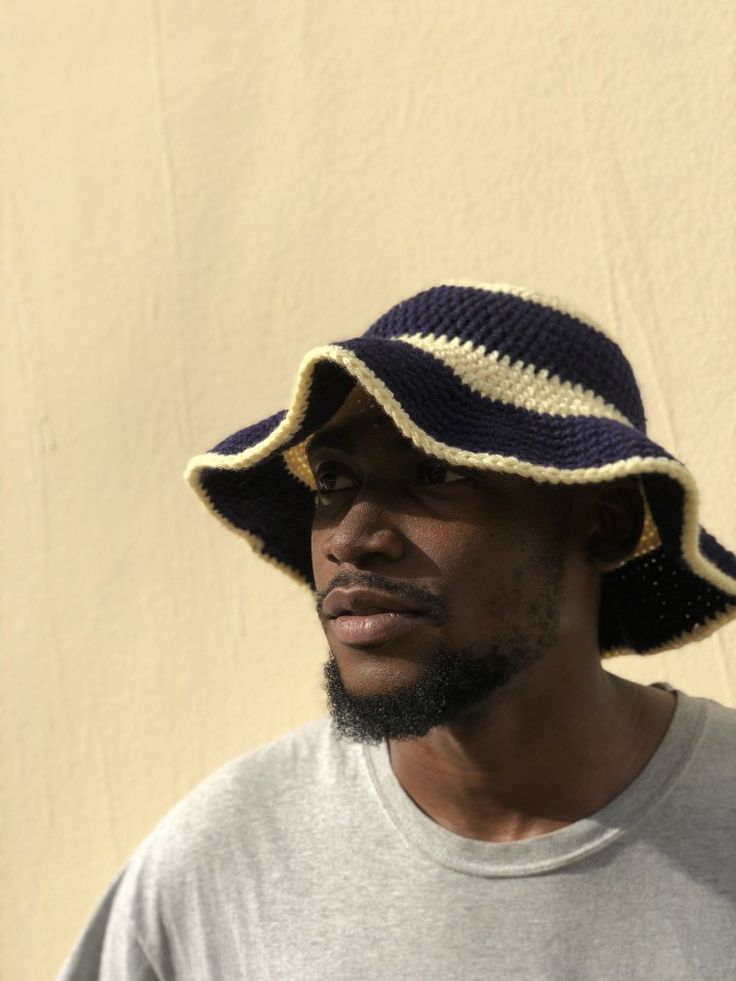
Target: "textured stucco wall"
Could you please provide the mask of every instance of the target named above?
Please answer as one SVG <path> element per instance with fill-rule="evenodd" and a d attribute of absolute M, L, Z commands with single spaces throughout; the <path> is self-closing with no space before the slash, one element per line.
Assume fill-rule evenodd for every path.
<path fill-rule="evenodd" d="M 8 0 L 2 42 L 4 123 L 2 437 L 3 441 L 2 976 L 9 981 L 48 976 L 58 966 L 106 883 L 158 818 L 195 783 L 225 760 L 325 712 L 320 687 L 323 644 L 306 595 L 209 518 L 180 479 L 186 460 L 235 428 L 280 408 L 306 347 L 356 332 L 396 300 L 448 276 L 512 282 L 558 294 L 608 326 L 634 362 L 644 390 L 652 434 L 690 464 L 700 482 L 705 524 L 736 547 L 736 372 L 734 247 L 736 232 L 736 7 L 734 2 L 642 2 L 435 0 L 188 2 L 28 4 Z M 667 679 L 689 691 L 736 705 L 736 624 L 699 645 L 646 660 L 622 659 L 611 668 L 641 680 Z"/>

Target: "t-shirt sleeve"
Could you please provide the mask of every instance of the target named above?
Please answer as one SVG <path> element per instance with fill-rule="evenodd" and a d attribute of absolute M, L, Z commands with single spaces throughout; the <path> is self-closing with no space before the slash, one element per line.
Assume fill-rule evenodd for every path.
<path fill-rule="evenodd" d="M 126 908 L 125 897 L 121 895 L 121 888 L 126 872 L 125 868 L 103 896 L 58 975 L 56 981 L 132 981 L 164 981 L 164 977 L 155 968 L 137 935 L 130 909 Z"/>

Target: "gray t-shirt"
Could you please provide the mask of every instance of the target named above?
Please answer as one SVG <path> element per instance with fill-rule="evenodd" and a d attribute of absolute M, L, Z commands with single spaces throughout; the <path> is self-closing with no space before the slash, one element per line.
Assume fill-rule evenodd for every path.
<path fill-rule="evenodd" d="M 419 809 L 396 781 L 385 744 L 367 747 L 335 736 L 325 716 L 229 763 L 205 780 L 169 813 L 135 852 L 107 893 L 61 973 L 60 979 L 157 979 L 279 981 L 435 981 L 488 979 L 534 981 L 653 981 L 734 981 L 736 977 L 736 710 L 677 691 L 677 708 L 663 741 L 643 771 L 621 794 L 592 816 L 545 835 L 513 842 L 496 843 L 464 838 L 443 828 Z"/>

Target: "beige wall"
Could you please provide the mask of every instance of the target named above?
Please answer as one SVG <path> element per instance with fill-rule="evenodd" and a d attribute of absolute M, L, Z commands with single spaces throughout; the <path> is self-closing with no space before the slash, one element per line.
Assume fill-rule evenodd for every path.
<path fill-rule="evenodd" d="M 605 324 L 624 346 L 641 377 L 653 435 L 691 465 L 701 484 L 705 524 L 736 547 L 735 236 L 736 220 L 736 4 L 720 3 L 569 0 L 356 0 L 183 2 L 31 4 L 8 0 L 2 46 L 6 144 L 3 189 L 3 426 L 2 935 L 0 974 L 8 981 L 49 976 L 60 963 L 105 885 L 161 815 L 194 784 L 225 760 L 325 712 L 320 686 L 323 643 L 306 595 L 209 518 L 180 479 L 186 460 L 241 425 L 279 409 L 290 390 L 293 370 L 306 347 L 360 331 L 397 299 L 451 276 L 511 282 L 558 294 Z M 698 646 L 648 659 L 621 659 L 611 668 L 641 680 L 667 679 L 687 690 L 736 705 L 736 623 Z"/>

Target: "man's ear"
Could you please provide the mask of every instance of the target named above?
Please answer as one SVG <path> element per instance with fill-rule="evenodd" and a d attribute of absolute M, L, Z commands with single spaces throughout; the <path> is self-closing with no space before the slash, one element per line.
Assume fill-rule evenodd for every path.
<path fill-rule="evenodd" d="M 628 477 L 598 485 L 595 489 L 595 515 L 594 526 L 589 542 L 588 556 L 601 572 L 613 570 L 634 552 L 641 536 L 644 520 L 644 501 L 638 477 Z"/>

